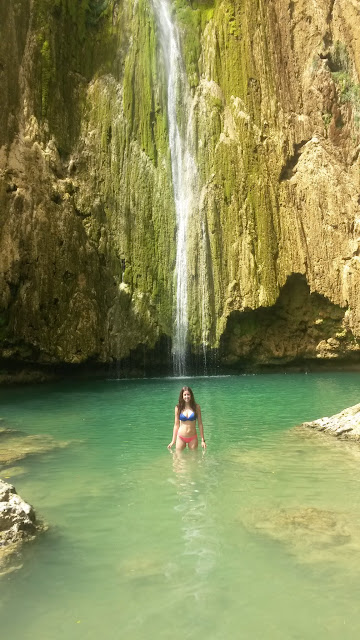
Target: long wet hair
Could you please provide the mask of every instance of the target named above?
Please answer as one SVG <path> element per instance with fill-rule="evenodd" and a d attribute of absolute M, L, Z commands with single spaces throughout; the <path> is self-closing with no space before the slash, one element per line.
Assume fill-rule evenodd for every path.
<path fill-rule="evenodd" d="M 181 390 L 179 396 L 179 400 L 177 406 L 179 410 L 179 414 L 182 413 L 185 407 L 185 400 L 183 399 L 183 395 L 184 391 L 188 391 L 190 394 L 190 400 L 189 404 L 195 415 L 196 417 L 196 404 L 193 392 L 191 388 L 187 386 L 184 386 Z"/>

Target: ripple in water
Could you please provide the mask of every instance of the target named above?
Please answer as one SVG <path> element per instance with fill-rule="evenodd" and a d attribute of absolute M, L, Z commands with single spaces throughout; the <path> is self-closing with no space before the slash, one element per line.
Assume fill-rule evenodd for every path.
<path fill-rule="evenodd" d="M 272 640 L 295 638 L 355 638 L 360 630 L 359 598 L 360 502 L 359 450 L 292 428 L 297 423 L 337 411 L 358 401 L 359 374 L 263 376 L 194 379 L 191 383 L 203 413 L 208 450 L 177 455 L 166 450 L 172 432 L 174 407 L 181 382 L 170 379 L 128 381 L 1 390 L 2 414 L 10 425 L 30 434 L 43 433 L 75 442 L 66 449 L 23 461 L 14 481 L 19 491 L 50 524 L 50 531 L 22 553 L 23 570 L 2 577 L 1 620 L 3 635 L 15 640 L 75 638 L 153 637 L 195 638 L 262 637 Z"/>

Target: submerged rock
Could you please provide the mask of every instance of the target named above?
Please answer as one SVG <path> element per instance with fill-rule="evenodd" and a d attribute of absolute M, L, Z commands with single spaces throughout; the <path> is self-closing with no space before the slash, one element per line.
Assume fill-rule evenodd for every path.
<path fill-rule="evenodd" d="M 8 467 L 2 470 L 1 472 L 4 479 L 7 480 L 7 479 L 22 475 L 26 472 L 25 468 L 20 466 L 11 466 L 13 467 Z"/>
<path fill-rule="evenodd" d="M 341 412 L 330 417 L 324 417 L 311 422 L 305 422 L 300 425 L 300 429 L 302 427 L 314 429 L 319 432 L 327 433 L 343 439 L 348 439 L 358 441 L 360 440 L 360 403 L 344 410 Z"/>
<path fill-rule="evenodd" d="M 342 556 L 348 552 L 358 550 L 358 539 L 354 540 L 350 527 L 342 513 L 314 507 L 300 507 L 290 509 L 282 508 L 278 509 L 260 510 L 252 513 L 246 517 L 243 522 L 247 529 L 261 533 L 285 545 L 289 552 L 297 556 L 301 562 L 322 562 L 336 561 L 338 557 L 340 548 Z"/>
<path fill-rule="evenodd" d="M 274 538 L 296 543 L 299 539 L 308 539 L 310 543 L 319 547 L 326 546 L 337 546 L 345 543 L 350 540 L 350 535 L 345 526 L 340 522 L 338 514 L 332 511 L 311 507 L 295 509 L 281 509 L 272 511 L 264 514 L 262 518 L 255 524 L 256 528 L 265 532 L 269 535 Z"/>
<path fill-rule="evenodd" d="M 23 459 L 29 455 L 34 455 L 47 453 L 56 449 L 67 447 L 69 443 L 66 441 L 57 441 L 52 436 L 46 435 L 25 435 L 15 430 L 7 429 L 1 436 L 0 465 L 5 466 L 12 465 L 13 463 Z"/>
<path fill-rule="evenodd" d="M 17 494 L 14 486 L 5 482 L 0 479 L 0 573 L 11 571 L 20 566 L 14 565 L 13 558 L 17 553 L 21 544 L 25 541 L 32 540 L 37 534 L 46 529 L 45 525 L 37 520 L 33 507 L 27 503 Z"/>

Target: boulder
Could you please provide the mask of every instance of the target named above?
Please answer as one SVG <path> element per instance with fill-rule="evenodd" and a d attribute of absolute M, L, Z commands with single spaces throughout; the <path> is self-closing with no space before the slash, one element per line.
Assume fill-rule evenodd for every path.
<path fill-rule="evenodd" d="M 0 479 L 0 572 L 12 570 L 11 563 L 11 558 L 18 552 L 19 548 L 24 541 L 31 540 L 40 532 L 44 530 L 45 526 L 37 520 L 33 507 L 27 503 L 17 494 L 14 486 L 5 482 Z"/>
<path fill-rule="evenodd" d="M 310 428 L 320 432 L 327 433 L 342 439 L 348 439 L 358 441 L 360 440 L 360 404 L 356 404 L 330 417 L 325 417 L 309 422 L 304 422 L 300 427 Z"/>

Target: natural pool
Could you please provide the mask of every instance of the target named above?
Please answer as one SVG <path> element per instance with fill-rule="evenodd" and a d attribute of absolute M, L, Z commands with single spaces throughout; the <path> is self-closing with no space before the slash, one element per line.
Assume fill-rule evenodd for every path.
<path fill-rule="evenodd" d="M 174 406 L 183 381 L 168 379 L 106 381 L 0 390 L 1 414 L 12 427 L 30 434 L 45 433 L 75 441 L 68 447 L 18 463 L 23 473 L 9 480 L 51 526 L 48 533 L 23 549 L 23 569 L 0 578 L 0 637 L 16 640 L 70 640 L 170 638 L 174 640 L 240 638 L 247 640 L 356 639 L 360 632 L 360 450 L 313 435 L 290 430 L 297 423 L 334 413 L 359 401 L 360 373 L 333 374 L 281 375 L 198 378 L 187 380 L 202 408 L 208 450 L 177 456 L 165 449 L 172 436 Z"/>

